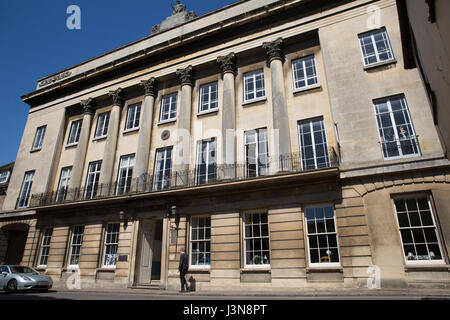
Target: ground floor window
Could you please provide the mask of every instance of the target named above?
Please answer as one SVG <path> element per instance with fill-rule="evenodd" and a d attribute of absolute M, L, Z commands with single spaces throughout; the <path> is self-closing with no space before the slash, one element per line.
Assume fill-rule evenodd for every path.
<path fill-rule="evenodd" d="M 39 263 L 40 266 L 46 266 L 47 264 L 50 248 L 51 239 L 53 231 L 53 229 L 52 228 L 48 228 L 44 230 L 44 231 L 41 244 Z"/>
<path fill-rule="evenodd" d="M 442 253 L 435 219 L 432 211 L 432 207 L 430 202 L 430 198 L 426 196 L 419 196 L 414 198 L 404 199 L 394 199 L 396 213 L 403 246 L 404 255 L 407 263 L 426 262 L 437 262 L 442 263 L 444 262 Z"/>
<path fill-rule="evenodd" d="M 330 265 L 331 264 L 339 265 L 339 252 L 338 248 L 336 228 L 333 205 L 325 205 L 321 206 L 306 207 L 305 211 L 305 216 L 307 231 L 307 239 L 309 251 L 309 262 L 313 267 L 314 265 L 319 266 L 322 264 Z"/>
<path fill-rule="evenodd" d="M 265 213 L 246 213 L 243 218 L 244 240 L 244 252 L 245 266 L 270 266 L 270 260 L 269 234 L 268 225 L 268 215 L 266 211 Z"/>
<path fill-rule="evenodd" d="M 119 229 L 120 226 L 118 222 L 113 224 L 108 224 L 106 230 L 105 238 L 105 242 L 103 262 L 103 267 L 114 267 L 116 264 L 117 253 L 118 249 Z"/>
<path fill-rule="evenodd" d="M 84 226 L 75 226 L 73 230 L 71 241 L 69 264 L 71 266 L 77 266 L 79 265 L 81 249 L 83 240 L 84 230 Z"/>
<path fill-rule="evenodd" d="M 190 262 L 191 266 L 210 266 L 210 257 L 211 251 L 210 247 L 211 243 L 211 217 L 192 217 L 190 227 Z"/>

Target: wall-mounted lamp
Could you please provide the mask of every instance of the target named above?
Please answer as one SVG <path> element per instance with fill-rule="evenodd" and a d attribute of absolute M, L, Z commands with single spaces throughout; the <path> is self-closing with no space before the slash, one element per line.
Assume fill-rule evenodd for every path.
<path fill-rule="evenodd" d="M 120 222 L 123 222 L 124 224 L 124 229 L 126 229 L 128 225 L 128 220 L 126 216 L 124 211 L 120 211 L 119 215 L 120 217 Z"/>
<path fill-rule="evenodd" d="M 171 218 L 175 218 L 175 223 L 178 229 L 179 221 L 179 214 L 178 209 L 176 205 L 171 205 L 168 209 L 168 217 Z"/>

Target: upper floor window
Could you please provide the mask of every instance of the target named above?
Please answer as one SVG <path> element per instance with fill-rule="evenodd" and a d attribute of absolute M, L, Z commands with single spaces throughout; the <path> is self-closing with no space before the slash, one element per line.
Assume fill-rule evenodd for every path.
<path fill-rule="evenodd" d="M 102 161 L 96 161 L 98 162 L 93 162 L 89 164 L 88 172 L 87 177 L 85 188 L 84 197 L 86 199 L 90 199 L 94 198 L 97 194 L 97 192 L 99 181 Z"/>
<path fill-rule="evenodd" d="M 74 121 L 71 124 L 68 141 L 67 140 L 67 145 L 74 145 L 78 143 L 80 138 L 82 123 L 82 119 Z"/>
<path fill-rule="evenodd" d="M 42 126 L 37 129 L 33 143 L 31 151 L 33 151 L 40 150 L 42 147 L 42 145 L 46 129 L 46 126 Z"/>
<path fill-rule="evenodd" d="M 120 226 L 118 222 L 113 224 L 108 224 L 106 229 L 105 242 L 103 258 L 103 267 L 115 267 L 117 258 L 118 247 L 119 235 L 119 230 Z"/>
<path fill-rule="evenodd" d="M 218 107 L 218 82 L 208 84 L 200 86 L 200 108 L 199 112 L 205 112 L 217 109 Z"/>
<path fill-rule="evenodd" d="M 429 197 L 425 196 L 418 196 L 413 198 L 396 199 L 394 200 L 398 224 L 401 236 L 403 246 L 403 250 L 406 263 L 411 263 L 426 262 L 431 263 L 433 262 L 444 263 L 441 246 L 435 219 Z"/>
<path fill-rule="evenodd" d="M 138 103 L 131 105 L 128 107 L 128 111 L 127 118 L 125 126 L 125 131 L 127 131 L 139 128 L 140 117 L 141 109 L 141 103 Z"/>
<path fill-rule="evenodd" d="M 266 127 L 261 129 L 253 130 L 245 132 L 245 167 L 246 177 L 255 177 L 268 174 L 269 164 L 268 142 L 267 131 Z"/>
<path fill-rule="evenodd" d="M 107 112 L 100 114 L 98 117 L 97 125 L 94 138 L 102 138 L 107 136 L 108 129 L 110 116 L 110 112 Z"/>
<path fill-rule="evenodd" d="M 263 70 L 259 70 L 257 71 L 244 74 L 244 102 L 251 101 L 256 99 L 265 97 L 265 93 L 264 74 Z"/>
<path fill-rule="evenodd" d="M 245 266 L 266 266 L 270 265 L 269 229 L 268 226 L 268 213 L 245 213 L 243 219 L 244 241 L 244 256 Z"/>
<path fill-rule="evenodd" d="M 36 172 L 32 171 L 28 171 L 30 172 L 26 172 L 24 178 L 17 205 L 18 208 L 23 208 L 27 207 L 33 181 L 34 173 Z"/>
<path fill-rule="evenodd" d="M 128 193 L 131 187 L 132 179 L 134 164 L 134 158 L 135 158 L 134 154 L 132 155 L 122 156 L 120 160 L 120 163 L 118 177 L 117 181 L 116 194 L 119 195 Z"/>
<path fill-rule="evenodd" d="M 294 89 L 302 89 L 310 87 L 318 84 L 318 80 L 314 55 L 313 55 L 298 59 L 292 62 L 292 68 L 294 80 Z"/>
<path fill-rule="evenodd" d="M 396 97 L 386 98 L 374 101 L 374 104 L 381 145 L 384 159 L 391 159 L 405 157 L 416 156 L 420 154 L 418 142 L 409 113 L 405 97 L 402 95 Z"/>
<path fill-rule="evenodd" d="M 40 254 L 39 261 L 39 266 L 46 266 L 48 260 L 50 248 L 52 234 L 53 232 L 53 228 L 46 228 L 44 232 L 42 238 Z"/>
<path fill-rule="evenodd" d="M 65 200 L 66 199 L 67 191 L 69 187 L 69 184 L 71 175 L 72 167 L 65 167 L 67 168 L 62 168 L 61 172 L 60 179 L 57 191 L 56 200 L 56 202 L 60 202 Z"/>
<path fill-rule="evenodd" d="M 364 61 L 364 65 L 367 66 L 391 60 L 395 59 L 394 58 L 387 32 L 385 28 L 384 28 L 366 33 L 359 35 L 359 39 Z"/>
<path fill-rule="evenodd" d="M 71 242 L 70 253 L 69 262 L 69 266 L 78 266 L 80 261 L 81 247 L 82 247 L 84 231 L 84 226 L 75 226 L 73 229 Z"/>
<path fill-rule="evenodd" d="M 157 150 L 156 155 L 155 167 L 154 172 L 154 183 L 153 190 L 161 190 L 170 187 L 171 179 L 172 157 L 172 147 Z"/>
<path fill-rule="evenodd" d="M 163 97 L 162 100 L 161 107 L 160 122 L 168 121 L 171 120 L 176 119 L 177 111 L 177 93 L 174 93 Z"/>
<path fill-rule="evenodd" d="M 320 168 L 329 167 L 330 163 L 326 136 L 323 118 L 307 120 L 298 122 L 300 145 L 300 151 L 302 167 L 303 170 L 308 170 Z"/>
<path fill-rule="evenodd" d="M 211 217 L 192 217 L 190 227 L 190 262 L 191 266 L 210 266 L 211 244 Z"/>
<path fill-rule="evenodd" d="M 0 184 L 7 183 L 9 179 L 10 173 L 9 169 L 4 171 L 0 172 Z"/>
<path fill-rule="evenodd" d="M 196 178 L 196 184 L 203 184 L 212 182 L 216 180 L 217 165 L 216 152 L 216 142 L 215 138 L 211 138 L 213 139 L 200 141 L 199 140 L 197 148 L 197 155 Z"/>
<path fill-rule="evenodd" d="M 305 211 L 307 230 L 307 237 L 309 252 L 309 261 L 311 265 L 317 265 L 324 264 L 328 265 L 333 264 L 339 264 L 339 254 L 337 240 L 336 224 L 335 221 L 333 206 L 330 205 L 307 207 Z"/>

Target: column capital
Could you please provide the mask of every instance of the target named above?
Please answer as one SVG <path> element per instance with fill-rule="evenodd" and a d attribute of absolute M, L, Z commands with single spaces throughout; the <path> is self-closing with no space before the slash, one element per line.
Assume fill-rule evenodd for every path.
<path fill-rule="evenodd" d="M 94 115 L 94 108 L 95 104 L 93 99 L 91 98 L 87 98 L 89 99 L 83 100 L 80 103 L 83 108 L 84 112 L 84 114 Z"/>
<path fill-rule="evenodd" d="M 176 74 L 178 76 L 181 86 L 188 85 L 192 87 L 194 86 L 194 82 L 195 82 L 193 75 L 193 69 L 191 65 L 190 65 L 184 69 L 177 69 Z"/>
<path fill-rule="evenodd" d="M 122 89 L 120 88 L 116 89 L 118 90 L 111 91 L 107 94 L 112 98 L 113 105 L 116 105 L 122 107 L 123 105 L 123 96 Z"/>
<path fill-rule="evenodd" d="M 273 60 L 280 60 L 284 63 L 283 42 L 283 38 L 279 38 L 271 42 L 264 42 L 262 46 L 265 50 L 268 57 L 268 61 L 269 65 Z"/>
<path fill-rule="evenodd" d="M 232 73 L 236 76 L 236 58 L 235 53 L 232 52 L 225 56 L 220 56 L 217 58 L 217 62 L 221 70 L 222 74 L 228 73 Z"/>
<path fill-rule="evenodd" d="M 148 96 L 156 97 L 158 92 L 158 84 L 157 80 L 153 77 L 149 78 L 151 79 L 141 81 L 140 86 L 144 88 L 145 92 L 145 95 Z"/>

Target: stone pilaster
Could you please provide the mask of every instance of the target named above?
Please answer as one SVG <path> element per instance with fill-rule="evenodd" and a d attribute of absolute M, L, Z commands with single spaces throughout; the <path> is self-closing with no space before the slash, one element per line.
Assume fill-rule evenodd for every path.
<path fill-rule="evenodd" d="M 221 116 L 221 121 L 222 129 L 221 127 L 222 141 L 221 146 L 222 154 L 221 158 L 223 167 L 223 179 L 233 179 L 235 171 L 232 165 L 234 165 L 236 161 L 235 152 L 235 115 L 236 111 L 235 90 L 236 62 L 236 57 L 234 53 L 231 53 L 225 56 L 221 56 L 217 58 L 217 62 L 222 73 L 223 79 L 223 100 Z"/>
<path fill-rule="evenodd" d="M 66 197 L 71 200 L 75 195 L 74 190 L 81 187 L 83 170 L 86 158 L 86 154 L 88 146 L 90 136 L 90 132 L 92 124 L 92 120 L 94 113 L 94 102 L 92 98 L 81 101 L 80 103 L 83 108 L 84 112 L 80 136 L 72 168 L 70 181 L 69 182 L 69 192 Z"/>
<path fill-rule="evenodd" d="M 180 110 L 178 111 L 176 143 L 174 149 L 173 162 L 174 160 L 174 171 L 180 173 L 174 177 L 173 182 L 177 186 L 186 184 L 188 176 L 186 170 L 189 170 L 190 158 L 190 144 L 191 124 L 192 102 L 192 92 L 194 84 L 193 69 L 191 65 L 184 69 L 178 69 L 176 73 L 179 79 L 181 87 L 181 99 Z"/>
<path fill-rule="evenodd" d="M 150 148 L 151 139 L 153 124 L 154 103 L 158 90 L 157 80 L 153 77 L 147 80 L 142 81 L 140 85 L 144 88 L 145 92 L 144 102 L 141 108 L 141 115 L 140 128 L 137 152 L 135 160 L 135 166 L 133 174 L 135 179 L 137 177 L 137 187 L 141 192 L 145 188 L 146 176 L 148 172 L 148 168 Z"/>
<path fill-rule="evenodd" d="M 283 40 L 279 38 L 274 41 L 263 43 L 263 47 L 266 51 L 271 71 L 272 105 L 272 116 L 273 132 L 269 134 L 269 139 L 272 138 L 271 155 L 271 170 L 276 172 L 290 170 L 291 168 L 290 156 L 291 152 L 289 132 L 289 127 L 287 107 L 286 96 L 284 86 L 284 80 L 283 63 L 284 59 L 283 48 Z"/>
<path fill-rule="evenodd" d="M 109 125 L 101 168 L 100 177 L 99 179 L 101 191 L 97 192 L 103 196 L 108 194 L 108 192 L 115 192 L 112 186 L 113 178 L 113 168 L 116 155 L 117 144 L 119 131 L 121 110 L 123 105 L 123 93 L 121 88 L 116 89 L 118 90 L 108 92 L 112 100 L 112 108 L 110 116 Z"/>

